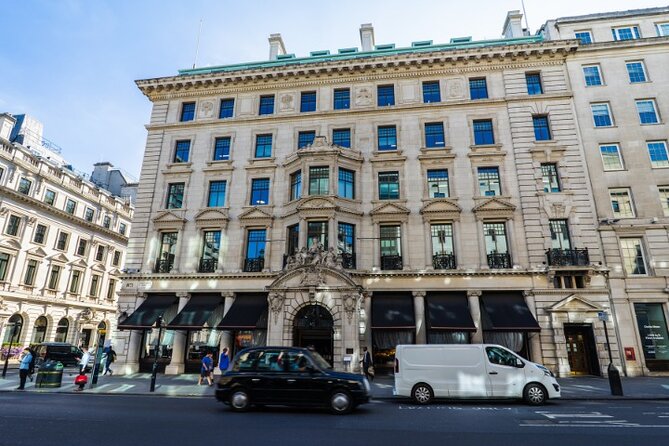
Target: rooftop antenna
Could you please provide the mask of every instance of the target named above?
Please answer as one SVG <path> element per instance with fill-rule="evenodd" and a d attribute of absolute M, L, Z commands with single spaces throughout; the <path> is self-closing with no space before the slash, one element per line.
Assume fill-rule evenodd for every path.
<path fill-rule="evenodd" d="M 198 33 L 197 35 L 197 39 L 195 57 L 193 65 L 193 67 L 191 68 L 195 69 L 196 67 L 199 51 L 200 38 L 202 29 L 202 25 L 203 19 L 201 18 L 200 20 Z"/>
<path fill-rule="evenodd" d="M 527 14 L 525 9 L 524 0 L 521 0 L 522 10 L 523 8 L 523 13 L 525 20 L 527 32 L 529 33 L 530 31 Z"/>

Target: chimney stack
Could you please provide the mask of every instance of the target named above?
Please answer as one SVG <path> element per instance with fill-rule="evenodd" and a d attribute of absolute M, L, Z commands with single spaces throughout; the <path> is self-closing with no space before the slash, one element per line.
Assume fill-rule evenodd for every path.
<path fill-rule="evenodd" d="M 523 37 L 524 35 L 522 24 L 522 15 L 519 10 L 513 10 L 508 12 L 504 25 L 503 30 L 503 34 L 504 38 L 512 38 Z"/>
<path fill-rule="evenodd" d="M 284 43 L 280 33 L 276 33 L 270 35 L 268 40 L 270 44 L 270 49 L 269 60 L 277 60 L 278 56 L 286 54 Z"/>
<path fill-rule="evenodd" d="M 16 124 L 16 120 L 13 116 L 8 113 L 0 113 L 0 138 L 4 138 L 6 140 L 10 140 L 10 137 L 15 124 Z"/>
<path fill-rule="evenodd" d="M 374 50 L 375 44 L 374 35 L 374 31 L 373 27 L 371 23 L 369 23 L 360 25 L 360 35 L 362 51 L 370 51 Z"/>

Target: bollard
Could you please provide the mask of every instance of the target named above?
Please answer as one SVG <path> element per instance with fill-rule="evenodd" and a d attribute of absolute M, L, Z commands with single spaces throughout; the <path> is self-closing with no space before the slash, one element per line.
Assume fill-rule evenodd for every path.
<path fill-rule="evenodd" d="M 621 379 L 620 374 L 617 368 L 611 363 L 610 363 L 608 367 L 608 376 L 611 392 L 612 395 L 617 396 L 623 396 L 623 391 Z"/>

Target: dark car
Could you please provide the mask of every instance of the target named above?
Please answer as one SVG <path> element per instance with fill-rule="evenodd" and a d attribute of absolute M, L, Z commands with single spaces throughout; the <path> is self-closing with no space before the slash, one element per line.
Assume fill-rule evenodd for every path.
<path fill-rule="evenodd" d="M 83 357 L 83 352 L 77 347 L 69 343 L 53 342 L 49 342 L 45 343 L 42 343 L 34 347 L 36 354 L 36 366 L 38 367 L 48 360 L 60 361 L 64 366 L 77 366 L 79 362 L 79 358 Z"/>
<path fill-rule="evenodd" d="M 257 347 L 243 350 L 236 355 L 229 370 L 223 374 L 218 383 L 216 391 L 216 399 L 230 405 L 233 411 L 247 411 L 251 406 L 278 405 L 326 407 L 336 414 L 347 414 L 359 405 L 370 401 L 370 384 L 364 375 L 334 371 L 327 362 L 317 353 L 308 349 L 293 347 Z"/>

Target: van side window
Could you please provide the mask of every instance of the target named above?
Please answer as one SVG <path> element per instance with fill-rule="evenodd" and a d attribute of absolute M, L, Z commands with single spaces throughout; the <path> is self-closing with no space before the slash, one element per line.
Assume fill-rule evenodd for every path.
<path fill-rule="evenodd" d="M 517 362 L 517 357 L 511 353 L 505 350 L 501 349 L 497 347 L 486 347 L 486 351 L 489 362 L 493 364 L 516 367 Z"/>

